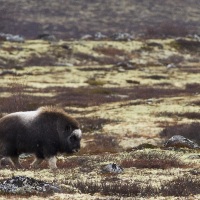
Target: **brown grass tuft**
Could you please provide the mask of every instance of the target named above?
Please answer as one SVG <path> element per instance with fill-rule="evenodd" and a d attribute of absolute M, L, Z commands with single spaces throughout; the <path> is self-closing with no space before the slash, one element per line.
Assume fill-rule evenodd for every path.
<path fill-rule="evenodd" d="M 183 196 L 188 196 L 193 195 L 200 194 L 200 179 L 193 176 L 185 175 L 187 176 L 175 178 L 172 180 L 166 183 L 161 184 L 160 193 L 164 196 L 174 196 L 178 197 Z"/>
<path fill-rule="evenodd" d="M 126 55 L 126 52 L 124 50 L 115 48 L 113 47 L 97 47 L 93 48 L 93 50 L 101 54 L 108 56 L 113 56 L 111 57 L 116 56 L 122 56 Z"/>
<path fill-rule="evenodd" d="M 160 152 L 152 151 L 148 151 L 150 152 L 139 152 L 135 154 L 134 153 L 132 158 L 129 158 L 125 159 L 121 162 L 121 166 L 125 168 L 135 167 L 138 168 L 158 169 L 181 168 L 190 167 L 190 165 L 188 165 L 182 162 L 179 157 L 174 154 L 170 153 Z"/>
<path fill-rule="evenodd" d="M 108 196 L 109 195 L 114 195 L 120 197 L 126 197 L 145 196 L 154 196 L 155 192 L 156 194 L 156 189 L 151 186 L 150 184 L 146 186 L 141 186 L 140 184 L 133 182 L 133 183 L 117 181 L 113 182 L 111 178 L 111 181 L 104 181 L 100 182 L 96 181 L 80 181 L 80 180 L 74 183 L 73 182 L 73 186 L 77 188 L 83 193 L 87 193 L 92 194 L 99 193 L 102 195 Z"/>
<path fill-rule="evenodd" d="M 160 132 L 160 136 L 164 138 L 169 138 L 175 135 L 181 135 L 189 139 L 194 141 L 200 145 L 200 123 L 198 122 L 194 122 L 190 124 L 185 124 L 175 125 L 167 127 Z"/>
<path fill-rule="evenodd" d="M 86 147 L 82 148 L 81 152 L 84 153 L 82 152 L 89 154 L 101 154 L 107 152 L 112 153 L 116 153 L 120 151 L 121 150 L 121 146 L 120 148 L 118 140 L 116 137 L 108 135 L 102 134 L 95 134 L 93 137 L 93 138 L 88 144 Z"/>

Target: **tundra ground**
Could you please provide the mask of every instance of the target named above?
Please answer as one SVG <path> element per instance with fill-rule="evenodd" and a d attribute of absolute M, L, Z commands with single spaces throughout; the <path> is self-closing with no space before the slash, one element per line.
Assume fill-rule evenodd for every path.
<path fill-rule="evenodd" d="M 195 132 L 191 139 L 200 144 L 199 136 L 200 120 L 199 106 L 200 102 L 200 84 L 199 80 L 200 66 L 200 42 L 189 38 L 183 38 L 178 40 L 172 39 L 158 40 L 137 40 L 125 42 L 101 41 L 59 41 L 51 43 L 47 41 L 37 40 L 28 40 L 23 43 L 17 43 L 1 42 L 0 53 L 0 115 L 17 111 L 34 110 L 43 105 L 56 105 L 75 117 L 80 121 L 83 132 L 82 148 L 80 152 L 72 156 L 58 155 L 58 170 L 54 171 L 47 168 L 45 160 L 39 169 L 32 170 L 28 168 L 33 158 L 21 158 L 23 170 L 7 168 L 0 170 L 1 179 L 8 178 L 14 175 L 24 175 L 55 183 L 61 186 L 63 192 L 48 197 L 50 199 L 147 199 L 200 199 L 200 172 L 199 151 L 187 149 L 163 149 L 163 142 L 168 139 L 161 134 L 170 127 L 170 132 L 168 136 L 178 133 L 188 137 L 188 132 Z M 108 174 L 102 173 L 103 166 L 110 163 L 116 163 L 124 168 L 124 172 L 120 174 Z M 42 199 L 47 197 L 40 196 L 31 196 L 30 199 Z M 16 199 L 16 195 L 7 197 Z M 21 195 L 19 199 L 28 198 Z M 3 193 L 0 198 L 5 199 Z M 141 144 L 147 144 L 140 147 Z"/>

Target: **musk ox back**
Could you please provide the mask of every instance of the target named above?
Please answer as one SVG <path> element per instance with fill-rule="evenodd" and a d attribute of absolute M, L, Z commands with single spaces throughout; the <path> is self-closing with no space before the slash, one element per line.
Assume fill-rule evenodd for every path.
<path fill-rule="evenodd" d="M 63 110 L 52 107 L 41 107 L 35 111 L 19 112 L 9 114 L 0 119 L 0 158 L 8 158 L 12 165 L 17 167 L 21 167 L 21 166 L 18 160 L 18 156 L 23 153 L 30 153 L 35 154 L 36 158 L 30 166 L 35 167 L 43 161 L 43 159 L 47 159 L 49 164 L 49 168 L 57 168 L 56 163 L 56 157 L 55 157 L 57 153 L 72 153 L 77 152 L 80 148 L 80 142 L 82 135 L 78 122 L 73 118 L 67 115 Z"/>

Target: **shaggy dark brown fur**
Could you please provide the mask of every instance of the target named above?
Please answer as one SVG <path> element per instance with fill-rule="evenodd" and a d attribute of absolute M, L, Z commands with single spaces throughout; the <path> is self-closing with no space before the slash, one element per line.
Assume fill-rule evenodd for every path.
<path fill-rule="evenodd" d="M 56 160 L 55 156 L 58 152 L 63 153 L 74 153 L 80 149 L 80 142 L 82 134 L 78 123 L 75 119 L 68 115 L 62 110 L 54 107 L 42 107 L 35 111 L 21 112 L 11 113 L 0 119 L 0 152 L 1 158 L 5 157 L 9 158 L 13 166 L 17 165 L 19 168 L 18 156 L 23 153 L 34 153 L 37 159 L 32 163 L 32 167 L 38 165 L 43 159 L 47 159 L 49 163 L 50 168 L 56 168 Z"/>

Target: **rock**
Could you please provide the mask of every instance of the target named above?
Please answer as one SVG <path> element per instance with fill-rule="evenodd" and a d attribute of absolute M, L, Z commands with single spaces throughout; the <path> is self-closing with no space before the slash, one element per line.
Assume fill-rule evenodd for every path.
<path fill-rule="evenodd" d="M 132 62 L 128 61 L 121 61 L 123 62 L 119 62 L 113 67 L 121 67 L 126 70 L 132 70 L 136 69 L 136 67 Z"/>
<path fill-rule="evenodd" d="M 67 44 L 62 44 L 61 47 L 66 50 L 72 50 L 72 47 Z"/>
<path fill-rule="evenodd" d="M 116 70 L 118 70 L 118 72 L 125 72 L 126 70 L 124 68 L 120 67 Z"/>
<path fill-rule="evenodd" d="M 194 39 L 195 39 L 200 42 L 200 36 L 196 34 L 194 34 Z"/>
<path fill-rule="evenodd" d="M 191 155 L 187 157 L 189 158 L 187 159 L 200 159 L 200 155 Z"/>
<path fill-rule="evenodd" d="M 98 33 L 95 33 L 94 38 L 96 40 L 104 40 L 108 38 L 108 37 L 100 32 L 96 32 Z"/>
<path fill-rule="evenodd" d="M 151 104 L 155 102 L 155 99 L 151 98 L 152 99 L 147 99 L 146 102 L 147 104 Z"/>
<path fill-rule="evenodd" d="M 48 183 L 40 180 L 36 180 L 36 179 L 23 176 L 15 176 L 11 178 L 4 180 L 0 182 L 0 192 L 6 194 L 34 194 L 39 193 L 50 194 L 56 192 L 61 192 L 61 189 L 58 187 Z"/>
<path fill-rule="evenodd" d="M 130 41 L 134 39 L 134 37 L 128 33 L 116 33 L 112 35 L 111 38 L 116 41 Z"/>
<path fill-rule="evenodd" d="M 87 35 L 83 35 L 81 38 L 81 40 L 92 40 L 93 38 L 93 36 L 89 34 L 85 34 Z"/>
<path fill-rule="evenodd" d="M 13 42 L 24 42 L 25 41 L 24 37 L 18 35 L 14 35 L 10 34 L 0 33 L 0 40 L 8 41 Z"/>
<path fill-rule="evenodd" d="M 122 173 L 123 171 L 122 167 L 121 167 L 114 163 L 110 164 L 109 164 L 105 166 L 102 170 L 104 173 Z"/>
<path fill-rule="evenodd" d="M 169 139 L 165 142 L 164 147 L 169 147 L 188 148 L 192 149 L 196 148 L 200 148 L 196 143 L 180 135 L 175 135 Z"/>
<path fill-rule="evenodd" d="M 52 42 L 57 40 L 57 37 L 56 39 L 55 35 L 47 33 L 42 33 L 44 34 L 39 34 L 37 37 L 37 39 L 40 39 Z"/>
<path fill-rule="evenodd" d="M 178 67 L 173 63 L 168 64 L 166 67 L 168 68 L 166 69 L 175 68 Z"/>

